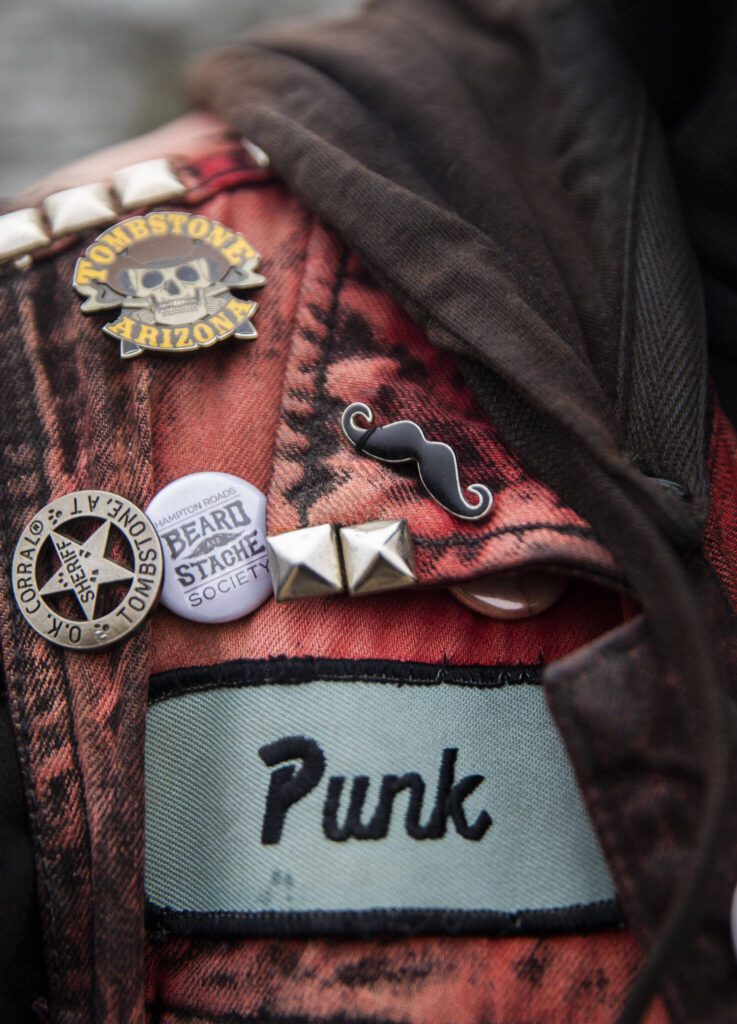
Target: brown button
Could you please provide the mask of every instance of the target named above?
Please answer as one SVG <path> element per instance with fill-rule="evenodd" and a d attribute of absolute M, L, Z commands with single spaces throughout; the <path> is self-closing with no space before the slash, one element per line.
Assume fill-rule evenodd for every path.
<path fill-rule="evenodd" d="M 568 581 L 564 576 L 547 571 L 531 569 L 513 573 L 487 575 L 470 580 L 461 585 L 450 587 L 451 592 L 455 597 L 472 610 L 488 617 L 506 620 L 522 619 L 539 614 L 553 605 L 566 589 Z"/>

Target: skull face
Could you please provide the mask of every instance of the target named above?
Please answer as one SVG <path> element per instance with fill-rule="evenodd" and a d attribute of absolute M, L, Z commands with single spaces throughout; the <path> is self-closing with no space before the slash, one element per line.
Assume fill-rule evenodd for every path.
<path fill-rule="evenodd" d="M 129 269 L 127 273 L 132 295 L 147 302 L 156 322 L 165 325 L 181 325 L 191 323 L 207 315 L 207 291 L 213 285 L 208 260 L 203 256 L 168 267 L 145 267 Z"/>

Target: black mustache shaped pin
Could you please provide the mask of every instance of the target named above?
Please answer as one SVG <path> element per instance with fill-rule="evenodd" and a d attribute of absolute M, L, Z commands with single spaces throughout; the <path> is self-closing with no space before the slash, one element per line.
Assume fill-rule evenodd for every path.
<path fill-rule="evenodd" d="M 468 501 L 461 486 L 456 456 L 452 448 L 444 442 L 428 441 L 419 425 L 409 420 L 403 420 L 380 427 L 371 427 L 374 413 L 365 403 L 354 402 L 345 409 L 342 416 L 342 428 L 346 436 L 359 452 L 388 464 L 411 462 L 417 462 L 420 479 L 430 496 L 451 514 L 466 520 L 480 520 L 492 510 L 493 496 L 489 488 L 482 484 L 471 484 L 468 489 L 478 499 L 475 504 Z M 361 427 L 356 421 L 358 416 L 368 422 L 368 427 Z"/>

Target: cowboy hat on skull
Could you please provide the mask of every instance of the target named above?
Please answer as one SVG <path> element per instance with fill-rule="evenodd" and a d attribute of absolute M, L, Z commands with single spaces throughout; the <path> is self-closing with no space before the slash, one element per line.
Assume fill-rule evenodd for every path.
<path fill-rule="evenodd" d="M 154 320 L 159 323 L 176 325 L 191 322 L 207 315 L 207 295 L 228 271 L 229 265 L 222 253 L 207 243 L 189 238 L 170 236 L 145 239 L 130 246 L 127 252 L 118 258 L 111 269 L 108 283 L 111 288 L 129 298 L 135 298 L 137 306 L 148 307 Z"/>

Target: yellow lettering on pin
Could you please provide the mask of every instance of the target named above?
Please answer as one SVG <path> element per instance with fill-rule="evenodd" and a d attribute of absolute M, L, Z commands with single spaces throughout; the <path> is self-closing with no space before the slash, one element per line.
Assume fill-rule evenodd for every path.
<path fill-rule="evenodd" d="M 91 313 L 120 307 L 119 318 L 104 325 L 102 331 L 120 340 L 120 355 L 131 359 L 146 350 L 158 352 L 184 352 L 209 347 L 226 338 L 253 339 L 257 333 L 251 321 L 258 304 L 237 298 L 231 292 L 263 286 L 264 278 L 256 272 L 261 257 L 242 235 L 202 215 L 173 211 L 155 211 L 145 215 L 131 217 L 106 230 L 92 242 L 75 266 L 73 288 L 85 298 L 81 311 Z"/>

